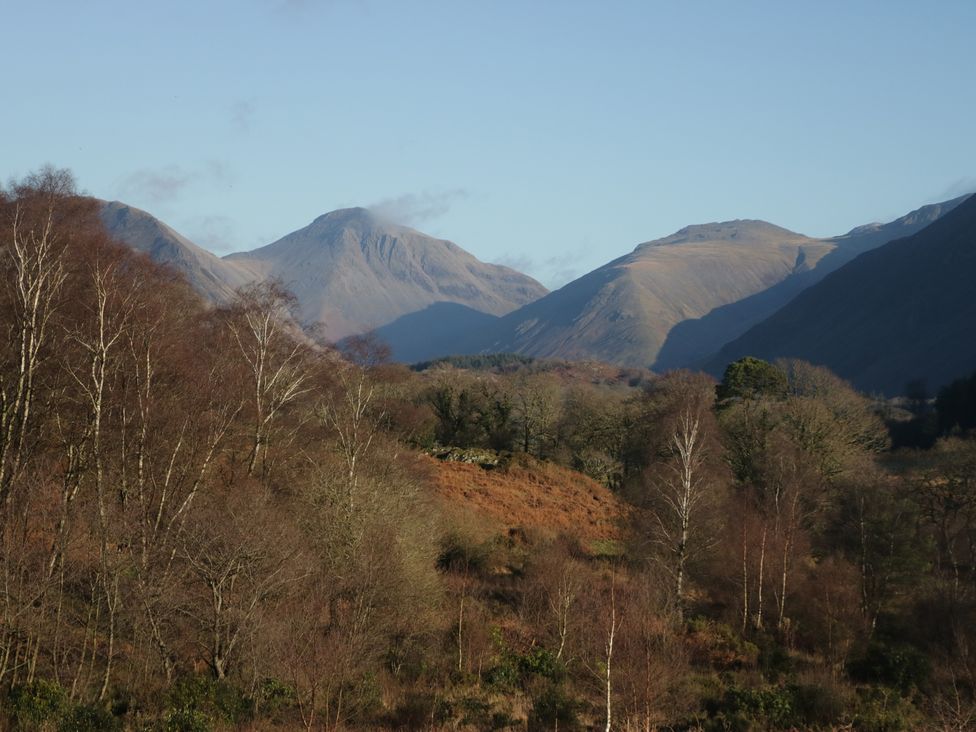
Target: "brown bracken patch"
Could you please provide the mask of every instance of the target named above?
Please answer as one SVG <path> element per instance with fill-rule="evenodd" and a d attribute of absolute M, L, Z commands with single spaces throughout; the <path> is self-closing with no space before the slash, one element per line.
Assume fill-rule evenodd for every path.
<path fill-rule="evenodd" d="M 618 539 L 620 535 L 619 523 L 626 512 L 624 505 L 609 489 L 586 476 L 566 468 L 520 456 L 518 460 L 503 467 L 487 469 L 475 464 L 444 461 L 425 456 L 424 460 L 429 462 L 431 482 L 447 513 L 475 513 L 506 528 L 523 528 L 542 535 L 570 534 L 585 541 Z"/>

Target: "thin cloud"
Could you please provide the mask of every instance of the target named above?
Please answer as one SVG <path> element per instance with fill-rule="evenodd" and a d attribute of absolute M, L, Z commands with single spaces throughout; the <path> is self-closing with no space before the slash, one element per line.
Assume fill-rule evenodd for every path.
<path fill-rule="evenodd" d="M 187 169 L 177 165 L 171 165 L 160 168 L 145 168 L 134 171 L 125 178 L 119 186 L 119 197 L 123 199 L 138 199 L 154 205 L 169 203 L 179 198 L 190 186 L 202 183 L 220 186 L 231 186 L 234 178 L 230 165 L 222 161 L 212 160 L 206 162 L 196 169 Z"/>
<path fill-rule="evenodd" d="M 255 111 L 255 106 L 251 100 L 237 100 L 231 105 L 230 112 L 231 125 L 239 132 L 245 133 L 250 132 Z"/>
<path fill-rule="evenodd" d="M 193 176 L 177 166 L 168 166 L 158 170 L 144 169 L 135 171 L 124 179 L 120 187 L 120 193 L 123 198 L 134 197 L 144 198 L 154 203 L 160 203 L 173 200 L 179 196 L 191 182 Z"/>
<path fill-rule="evenodd" d="M 523 273 L 531 276 L 541 282 L 551 290 L 557 289 L 577 278 L 584 273 L 584 263 L 589 251 L 585 246 L 578 249 L 541 260 L 537 260 L 522 254 L 514 254 L 507 253 L 495 259 L 494 263 L 509 267 Z"/>
<path fill-rule="evenodd" d="M 190 219 L 186 226 L 190 239 L 198 245 L 219 256 L 235 252 L 240 250 L 239 238 L 232 220 L 224 216 L 214 215 Z"/>
<path fill-rule="evenodd" d="M 429 222 L 446 214 L 456 202 L 467 197 L 467 192 L 462 189 L 455 189 L 440 193 L 423 192 L 418 194 L 412 193 L 382 200 L 366 207 L 377 215 L 397 223 L 408 225 L 417 225 Z"/>
<path fill-rule="evenodd" d="M 935 200 L 940 201 L 952 199 L 976 192 L 976 177 L 969 176 L 960 178 L 948 186 Z"/>
<path fill-rule="evenodd" d="M 536 269 L 536 263 L 531 258 L 524 255 L 514 255 L 506 253 L 494 261 L 495 264 L 502 265 L 523 273 L 527 273 Z"/>

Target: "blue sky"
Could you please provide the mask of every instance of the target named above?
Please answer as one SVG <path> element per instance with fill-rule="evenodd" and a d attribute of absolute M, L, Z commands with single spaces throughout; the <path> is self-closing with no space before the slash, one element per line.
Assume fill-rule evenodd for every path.
<path fill-rule="evenodd" d="M 891 219 L 925 203 L 976 190 L 976 97 L 972 77 L 976 64 L 976 1 L 704 2 L 381 0 L 253 0 L 179 2 L 0 0 L 5 55 L 0 140 L 0 176 L 19 176 L 45 163 L 73 169 L 84 191 L 145 208 L 216 253 L 255 248 L 298 228 L 331 209 L 354 205 L 373 206 L 427 233 L 451 239 L 484 260 L 514 264 L 552 287 L 686 224 L 738 218 L 761 218 L 810 235 L 835 235 L 867 221 Z"/>

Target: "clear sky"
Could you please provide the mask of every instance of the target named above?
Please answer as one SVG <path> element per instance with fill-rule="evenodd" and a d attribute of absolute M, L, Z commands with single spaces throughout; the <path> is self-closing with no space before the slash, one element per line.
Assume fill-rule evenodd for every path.
<path fill-rule="evenodd" d="M 45 163 L 72 168 L 85 192 L 144 208 L 218 254 L 269 243 L 330 210 L 353 205 L 373 206 L 427 233 L 451 239 L 484 260 L 511 263 L 552 287 L 686 224 L 756 217 L 811 235 L 836 235 L 864 222 L 892 219 L 920 205 L 976 190 L 976 1 L 923 2 L 835 0 L 800 1 L 428 0 L 0 1 L 3 63 L 0 103 L 0 177 L 19 176 Z"/>

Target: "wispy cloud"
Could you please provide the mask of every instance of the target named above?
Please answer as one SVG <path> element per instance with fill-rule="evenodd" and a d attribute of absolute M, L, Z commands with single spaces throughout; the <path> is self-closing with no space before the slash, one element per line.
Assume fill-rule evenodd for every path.
<path fill-rule="evenodd" d="M 942 201 L 955 198 L 976 192 L 976 177 L 970 176 L 966 176 L 958 179 L 951 184 L 940 194 L 933 200 Z"/>
<path fill-rule="evenodd" d="M 254 101 L 241 99 L 234 102 L 230 108 L 230 118 L 232 126 L 239 132 L 245 133 L 250 131 L 255 111 Z"/>
<path fill-rule="evenodd" d="M 120 192 L 123 198 L 135 196 L 145 198 L 154 203 L 169 201 L 177 198 L 192 180 L 192 176 L 186 171 L 177 166 L 168 166 L 161 169 L 141 169 L 134 172 L 125 178 L 120 186 Z"/>
<path fill-rule="evenodd" d="M 397 197 L 382 200 L 367 207 L 376 214 L 397 223 L 408 225 L 417 225 L 429 222 L 446 214 L 456 202 L 467 197 L 467 192 L 462 189 L 453 189 L 448 191 L 436 193 L 430 192 L 404 194 Z"/>
<path fill-rule="evenodd" d="M 582 246 L 574 250 L 567 251 L 559 255 L 538 260 L 523 254 L 515 254 L 507 253 L 496 259 L 494 263 L 506 266 L 533 277 L 552 290 L 557 289 L 578 277 L 585 272 L 585 263 L 587 256 L 591 252 L 589 246 Z"/>
<path fill-rule="evenodd" d="M 125 199 L 136 198 L 152 204 L 162 204 L 176 200 L 192 185 L 203 183 L 214 185 L 232 185 L 234 177 L 229 165 L 223 161 L 211 160 L 196 168 L 188 169 L 178 165 L 171 165 L 160 168 L 142 168 L 131 173 L 123 179 L 118 189 L 120 198 Z"/>
<path fill-rule="evenodd" d="M 530 257 L 523 255 L 513 255 L 509 253 L 505 253 L 494 261 L 495 264 L 502 265 L 523 273 L 528 273 L 536 269 L 536 262 Z"/>
<path fill-rule="evenodd" d="M 230 218 L 218 215 L 212 215 L 189 219 L 184 226 L 190 239 L 211 252 L 220 256 L 241 250 L 240 238 L 237 233 L 234 224 Z"/>

